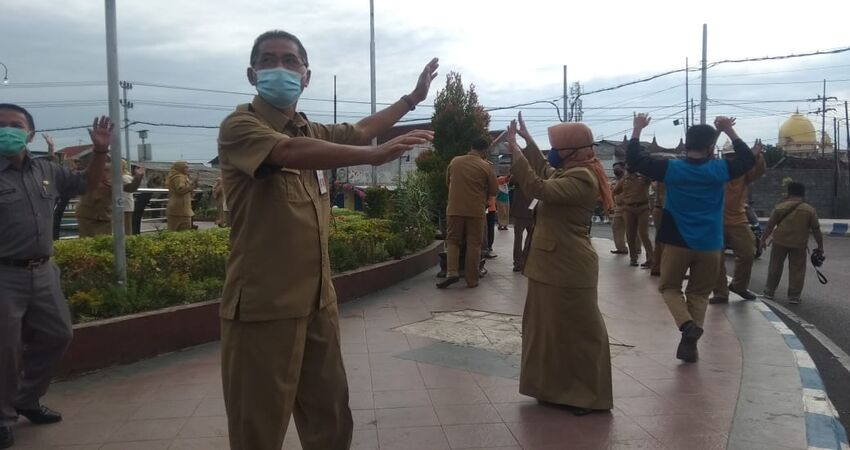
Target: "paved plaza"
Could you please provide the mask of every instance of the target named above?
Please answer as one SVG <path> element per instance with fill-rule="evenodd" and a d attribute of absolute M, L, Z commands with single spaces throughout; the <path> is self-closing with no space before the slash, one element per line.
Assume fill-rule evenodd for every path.
<path fill-rule="evenodd" d="M 801 356 L 758 302 L 737 301 L 709 308 L 698 364 L 682 364 L 673 356 L 680 337 L 657 290 L 658 278 L 651 278 L 646 270 L 629 267 L 627 258 L 610 255 L 611 241 L 593 239 L 600 256 L 599 300 L 611 342 L 615 409 L 610 413 L 581 417 L 541 404 L 518 393 L 520 330 L 527 280 L 511 270 L 511 232 L 498 232 L 496 253 L 500 256 L 487 262 L 488 274 L 477 289 L 467 289 L 461 282 L 444 291 L 434 288 L 436 268 L 393 287 L 341 306 L 342 341 L 355 424 L 353 449 L 383 449 L 803 449 L 813 445 L 839 449 L 840 431 L 813 420 L 806 394 L 810 389 L 801 373 Z M 55 384 L 43 403 L 64 413 L 64 422 L 38 428 L 22 421 L 15 428 L 19 449 L 228 449 L 217 342 L 125 366 L 116 367 Z M 295 427 L 291 424 L 284 449 L 300 449 Z M 825 414 L 830 402 L 821 399 Z"/>

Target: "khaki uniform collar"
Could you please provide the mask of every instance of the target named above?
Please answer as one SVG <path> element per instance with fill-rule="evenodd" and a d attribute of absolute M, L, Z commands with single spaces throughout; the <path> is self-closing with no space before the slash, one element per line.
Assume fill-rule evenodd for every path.
<path fill-rule="evenodd" d="M 256 113 L 269 123 L 275 131 L 282 132 L 291 124 L 298 128 L 303 128 L 307 126 L 308 122 L 302 114 L 296 112 L 295 116 L 291 119 L 279 110 L 258 95 L 256 95 L 251 104 Z"/>

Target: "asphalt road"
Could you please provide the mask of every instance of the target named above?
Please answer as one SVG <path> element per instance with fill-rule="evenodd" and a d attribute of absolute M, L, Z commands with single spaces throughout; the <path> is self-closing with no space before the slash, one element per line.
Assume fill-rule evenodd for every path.
<path fill-rule="evenodd" d="M 828 284 L 824 285 L 820 284 L 810 263 L 807 267 L 806 283 L 803 291 L 801 304 L 793 305 L 787 303 L 787 262 L 783 278 L 775 294 L 775 301 L 817 328 L 845 352 L 850 354 L 850 237 L 826 237 L 824 241 L 826 260 L 820 271 L 828 278 Z M 779 316 L 794 330 L 806 347 L 820 371 L 829 396 L 841 416 L 841 420 L 845 427 L 850 431 L 850 374 L 807 330 L 780 313 Z M 753 292 L 760 294 L 766 282 L 770 248 L 761 257 L 754 262 L 750 287 Z M 607 225 L 594 225 L 592 236 L 611 239 L 611 228 Z M 734 259 L 731 254 L 727 254 L 725 262 L 729 274 L 733 273 Z M 815 248 L 813 239 L 810 243 L 810 248 Z"/>

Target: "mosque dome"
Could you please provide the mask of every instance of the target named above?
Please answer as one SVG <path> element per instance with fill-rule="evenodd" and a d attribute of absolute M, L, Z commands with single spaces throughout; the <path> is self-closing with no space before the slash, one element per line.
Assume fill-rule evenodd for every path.
<path fill-rule="evenodd" d="M 810 120 L 798 112 L 796 112 L 782 124 L 779 130 L 778 140 L 778 144 L 781 148 L 787 145 L 817 145 L 817 135 L 814 127 Z"/>

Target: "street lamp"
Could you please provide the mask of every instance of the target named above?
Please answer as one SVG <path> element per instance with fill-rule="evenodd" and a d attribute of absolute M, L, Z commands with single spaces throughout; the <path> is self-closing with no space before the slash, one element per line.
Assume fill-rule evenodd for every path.
<path fill-rule="evenodd" d="M 4 70 L 3 85 L 8 85 L 9 81 L 8 80 L 8 69 L 6 65 L 4 63 L 0 62 L 0 66 L 2 66 Z"/>

